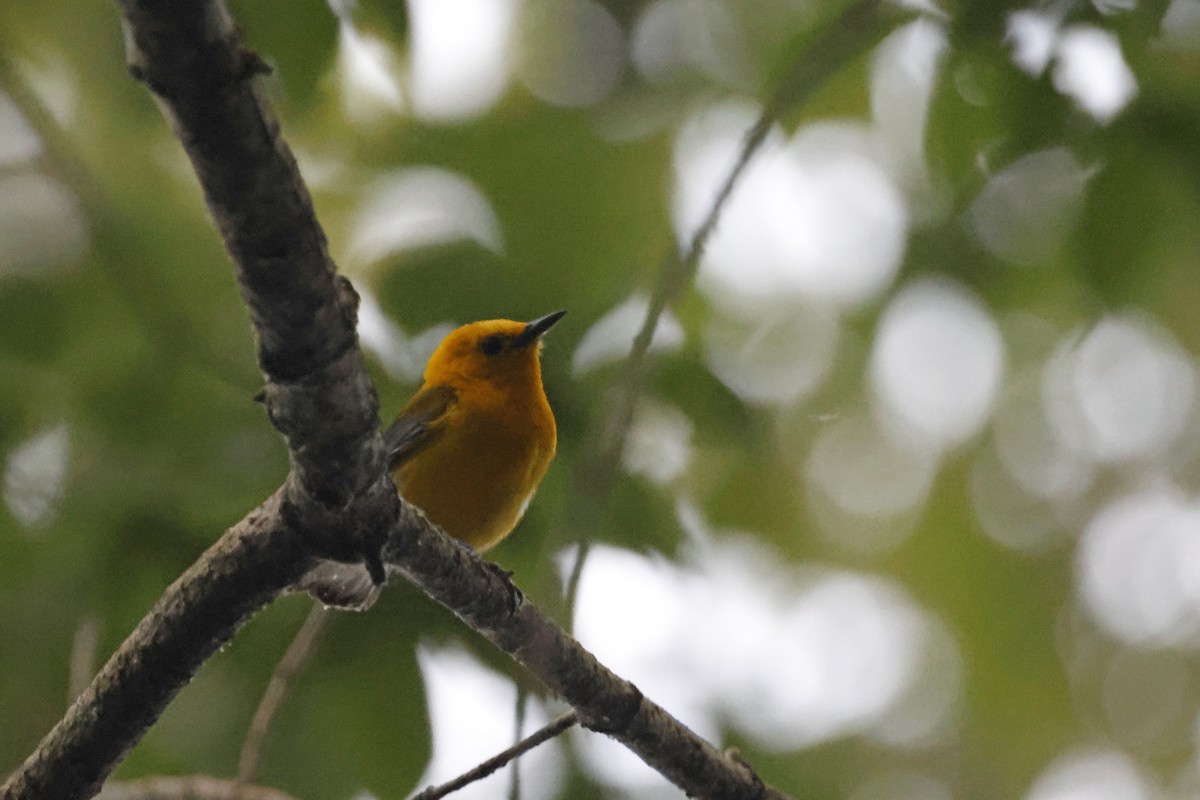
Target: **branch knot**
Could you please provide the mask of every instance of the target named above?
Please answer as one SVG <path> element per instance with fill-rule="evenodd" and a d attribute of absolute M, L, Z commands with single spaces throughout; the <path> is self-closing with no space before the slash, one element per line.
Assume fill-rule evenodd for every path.
<path fill-rule="evenodd" d="M 627 683 L 629 691 L 612 702 L 604 704 L 598 713 L 580 714 L 580 723 L 585 727 L 595 732 L 610 735 L 625 732 L 641 709 L 644 696 L 637 686 L 631 683 Z"/>

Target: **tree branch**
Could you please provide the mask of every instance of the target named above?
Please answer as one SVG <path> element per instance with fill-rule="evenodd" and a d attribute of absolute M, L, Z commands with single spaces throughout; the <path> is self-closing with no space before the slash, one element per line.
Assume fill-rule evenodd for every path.
<path fill-rule="evenodd" d="M 76 699 L 86 688 L 94 675 L 97 652 L 99 645 L 101 628 L 99 620 L 94 616 L 89 614 L 80 621 L 73 639 L 69 665 L 68 693 L 67 698 L 68 705 Z"/>
<path fill-rule="evenodd" d="M 403 525 L 393 526 L 384 550 L 384 561 L 525 667 L 574 708 L 584 726 L 618 740 L 691 797 L 719 800 L 782 800 L 786 795 L 766 785 L 744 762 L 726 756 L 656 704 L 642 695 L 635 685 L 607 669 L 594 656 L 522 595 L 506 572 L 462 547 L 427 522 L 415 530 Z"/>
<path fill-rule="evenodd" d="M 568 730 L 578 723 L 578 715 L 574 712 L 568 712 L 530 735 L 521 739 L 513 745 L 452 780 L 440 785 L 428 788 L 413 797 L 412 800 L 438 800 L 472 783 L 483 779 L 531 750 Z"/>
<path fill-rule="evenodd" d="M 514 707 L 514 747 L 523 740 L 536 736 L 537 732 L 529 737 L 524 737 L 524 727 L 529 705 L 529 690 L 524 684 L 518 684 Z M 509 772 L 508 800 L 521 800 L 521 775 L 519 762 L 514 762 Z"/>
<path fill-rule="evenodd" d="M 210 656 L 250 617 L 296 579 L 307 562 L 308 552 L 294 530 L 283 521 L 280 491 L 218 540 L 170 587 L 23 765 L 0 788 L 2 800 L 91 797 L 109 773 L 159 716 L 164 708 Z"/>
<path fill-rule="evenodd" d="M 565 599 L 567 625 L 571 625 L 578 588 L 591 543 L 587 536 L 612 490 L 621 456 L 647 376 L 649 350 L 662 315 L 691 284 L 726 205 L 742 175 L 771 130 L 784 114 L 804 103 L 835 74 L 880 41 L 893 25 L 899 7 L 891 6 L 892 13 L 882 13 L 886 5 L 880 0 L 854 0 L 817 32 L 779 80 L 768 103 L 744 137 L 736 159 L 718 189 L 703 220 L 690 237 L 681 254 L 671 252 L 663 257 L 644 320 L 635 337 L 629 354 L 606 397 L 600 418 L 591 438 L 589 452 L 579 460 L 572 476 L 571 498 L 579 498 L 570 517 L 578 547 L 566 584 Z"/>
<path fill-rule="evenodd" d="M 345 561 L 371 561 L 381 542 L 373 538 L 395 514 L 396 493 L 384 466 L 376 393 L 361 360 L 356 333 L 357 296 L 346 280 L 338 278 L 308 193 L 290 149 L 280 135 L 278 124 L 252 78 L 267 70 L 261 59 L 243 47 L 235 25 L 222 0 L 186 3 L 169 0 L 122 0 L 129 71 L 150 88 L 192 162 L 209 208 L 231 256 L 256 335 L 258 359 L 267 383 L 260 396 L 273 423 L 287 439 L 293 466 L 284 495 L 284 513 L 292 513 L 319 550 Z"/>
<path fill-rule="evenodd" d="M 284 655 L 276 666 L 253 717 L 240 753 L 237 777 L 239 785 L 251 783 L 256 777 L 261 757 L 263 745 L 275 716 L 291 688 L 292 683 L 307 661 L 328 620 L 330 612 L 318 603 L 314 604 L 300 630 L 293 639 Z M 236 800 L 244 800 L 240 795 Z"/>

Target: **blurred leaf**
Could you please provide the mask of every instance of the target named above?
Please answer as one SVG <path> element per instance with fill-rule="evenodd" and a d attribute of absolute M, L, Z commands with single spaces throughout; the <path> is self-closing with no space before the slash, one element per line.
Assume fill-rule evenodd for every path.
<path fill-rule="evenodd" d="M 45 283 L 12 279 L 0 284 L 0 348 L 6 357 L 33 363 L 51 361 L 65 345 L 66 330 L 64 318 L 66 310 L 55 288 Z"/>

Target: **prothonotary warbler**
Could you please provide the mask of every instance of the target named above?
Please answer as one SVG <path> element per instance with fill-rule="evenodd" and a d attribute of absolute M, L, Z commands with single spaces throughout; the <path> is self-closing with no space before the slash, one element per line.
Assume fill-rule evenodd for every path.
<path fill-rule="evenodd" d="M 423 384 L 384 435 L 393 476 L 399 492 L 444 531 L 481 553 L 492 548 L 511 532 L 523 515 L 556 452 L 556 424 L 543 387 L 539 358 L 542 337 L 566 312 L 559 311 L 527 323 L 504 320 L 479 321 L 458 328 L 446 336 L 427 362 Z"/>
<path fill-rule="evenodd" d="M 391 471 L 399 493 L 447 533 L 482 554 L 509 535 L 525 513 L 555 454 L 557 439 L 555 420 L 543 387 L 540 364 L 541 337 L 567 313 L 560 310 L 527 323 L 501 319 L 470 323 L 454 330 L 443 339 L 426 364 L 422 384 L 383 435 Z M 330 564 L 313 571 L 302 584 L 328 603 L 367 606 L 375 595 L 363 569 Z"/>

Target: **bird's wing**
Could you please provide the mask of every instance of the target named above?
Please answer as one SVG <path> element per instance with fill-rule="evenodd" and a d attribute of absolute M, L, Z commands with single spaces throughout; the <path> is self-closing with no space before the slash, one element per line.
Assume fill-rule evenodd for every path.
<path fill-rule="evenodd" d="M 390 469 L 394 469 L 422 450 L 438 437 L 447 413 L 456 405 L 457 395 L 451 387 L 438 386 L 423 389 L 413 396 L 394 422 L 383 435 Z M 293 587 L 308 592 L 325 604 L 356 610 L 367 610 L 379 595 L 379 588 L 362 564 L 319 561 Z"/>
<path fill-rule="evenodd" d="M 440 423 L 457 402 L 457 394 L 453 388 L 446 386 L 436 386 L 423 389 L 413 396 L 400 413 L 395 421 L 383 435 L 390 469 L 394 469 L 433 442 L 440 431 Z"/>

